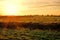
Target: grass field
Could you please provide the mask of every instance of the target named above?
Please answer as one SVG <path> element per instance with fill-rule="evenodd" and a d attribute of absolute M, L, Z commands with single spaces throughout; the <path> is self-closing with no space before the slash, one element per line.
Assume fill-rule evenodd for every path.
<path fill-rule="evenodd" d="M 60 17 L 58 16 L 23 16 L 19 17 L 21 16 L 16 17 L 15 15 L 15 17 L 11 16 L 1 16 L 0 19 L 0 40 L 60 40 Z"/>
<path fill-rule="evenodd" d="M 33 22 L 46 23 L 59 23 L 60 21 L 60 16 L 0 16 L 0 22 Z"/>
<path fill-rule="evenodd" d="M 23 29 L 18 30 L 14 29 L 16 30 L 10 29 L 8 29 L 4 30 L 0 29 L 0 39 L 9 40 L 60 40 L 60 32 L 54 31 L 42 30 L 38 29 L 32 30 L 30 30 L 26 28 L 26 29 L 21 30 Z"/>

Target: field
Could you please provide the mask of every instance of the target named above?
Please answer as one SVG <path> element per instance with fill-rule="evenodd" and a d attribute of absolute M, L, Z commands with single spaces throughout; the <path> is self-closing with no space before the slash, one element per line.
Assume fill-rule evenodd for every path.
<path fill-rule="evenodd" d="M 0 16 L 0 40 L 60 40 L 60 17 L 58 16 Z"/>
<path fill-rule="evenodd" d="M 32 22 L 45 23 L 60 23 L 60 16 L 0 16 L 0 22 Z"/>

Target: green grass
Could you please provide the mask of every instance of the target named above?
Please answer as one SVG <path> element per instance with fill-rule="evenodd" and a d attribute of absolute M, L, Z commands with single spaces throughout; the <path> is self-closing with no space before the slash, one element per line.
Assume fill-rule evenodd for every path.
<path fill-rule="evenodd" d="M 44 30 L 34 29 L 36 30 L 32 30 L 25 28 L 27 29 L 21 30 L 17 30 L 19 29 L 14 30 L 10 29 L 5 29 L 7 30 L 0 29 L 0 39 L 6 39 L 15 40 L 19 40 L 17 39 L 22 40 L 60 40 L 60 32 L 56 31 L 52 31 Z"/>

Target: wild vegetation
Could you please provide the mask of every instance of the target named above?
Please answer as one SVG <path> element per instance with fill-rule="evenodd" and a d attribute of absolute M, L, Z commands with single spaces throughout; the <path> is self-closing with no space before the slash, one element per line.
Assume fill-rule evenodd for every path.
<path fill-rule="evenodd" d="M 46 15 L 48 16 L 16 16 L 18 17 L 12 16 L 0 16 L 0 40 L 60 40 L 60 16 L 52 16 Z"/>
<path fill-rule="evenodd" d="M 30 23 L 25 23 L 11 22 L 7 23 L 3 22 L 0 22 L 0 39 L 3 40 L 1 39 L 8 40 L 60 40 L 60 23 L 55 23 L 47 24 L 40 23 L 36 23 L 28 22 Z"/>

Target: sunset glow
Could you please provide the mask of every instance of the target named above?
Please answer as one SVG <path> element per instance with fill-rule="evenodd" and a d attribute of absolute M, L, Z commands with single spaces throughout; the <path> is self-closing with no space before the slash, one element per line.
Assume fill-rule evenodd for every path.
<path fill-rule="evenodd" d="M 0 0 L 0 15 L 60 15 L 60 1 L 58 0 L 44 0 L 46 1 L 42 0 Z"/>
<path fill-rule="evenodd" d="M 15 15 L 16 13 L 16 6 L 12 5 L 13 4 L 8 4 L 5 9 L 5 14 L 8 15 Z"/>

